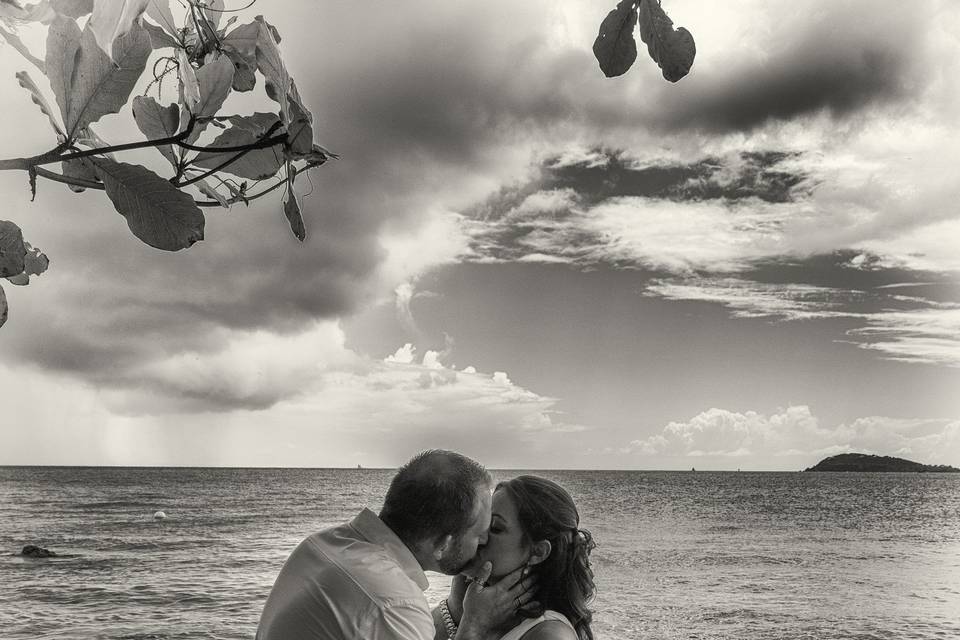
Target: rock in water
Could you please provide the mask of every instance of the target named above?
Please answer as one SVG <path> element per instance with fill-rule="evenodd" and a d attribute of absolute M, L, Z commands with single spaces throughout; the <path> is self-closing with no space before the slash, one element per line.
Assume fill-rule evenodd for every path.
<path fill-rule="evenodd" d="M 161 511 L 156 511 L 153 516 L 154 521 L 155 520 L 162 520 L 167 518 L 165 512 Z"/>
<path fill-rule="evenodd" d="M 20 554 L 25 557 L 36 558 L 43 558 L 56 557 L 56 553 L 47 549 L 33 545 L 25 545 Z"/>

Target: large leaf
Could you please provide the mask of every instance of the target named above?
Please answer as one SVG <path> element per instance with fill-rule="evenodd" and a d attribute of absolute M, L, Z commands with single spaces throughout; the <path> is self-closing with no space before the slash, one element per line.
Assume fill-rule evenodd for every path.
<path fill-rule="evenodd" d="M 204 217 L 191 197 L 143 166 L 120 163 L 98 158 L 95 162 L 98 175 L 103 182 L 108 196 L 119 213 L 125 217 L 129 227 L 135 236 L 150 246 L 167 251 L 174 251 L 186 248 L 203 239 Z"/>
<path fill-rule="evenodd" d="M 8 316 L 8 307 L 6 298 L 5 293 L 1 285 L 0 288 L 0 328 L 4 325 L 7 320 Z"/>
<path fill-rule="evenodd" d="M 295 82 L 291 80 L 291 87 L 288 97 L 288 103 L 290 114 L 290 121 L 287 126 L 289 151 L 292 157 L 300 157 L 311 153 L 313 144 L 312 115 L 304 105 L 296 86 Z"/>
<path fill-rule="evenodd" d="M 178 65 L 180 103 L 187 112 L 191 113 L 195 113 L 200 102 L 200 91 L 195 69 L 191 65 L 188 55 L 184 49 L 178 48 L 176 52 L 176 57 Z"/>
<path fill-rule="evenodd" d="M 62 119 L 66 125 L 69 103 L 72 91 L 71 84 L 74 72 L 79 61 L 82 35 L 81 31 L 75 20 L 65 16 L 58 16 L 49 26 L 47 35 L 45 68 L 48 79 L 61 113 Z"/>
<path fill-rule="evenodd" d="M 180 109 L 174 104 L 163 107 L 153 98 L 149 96 L 136 96 L 132 103 L 133 116 L 138 127 L 148 140 L 154 140 L 171 137 L 178 132 L 180 120 Z M 157 150 L 176 168 L 178 160 L 171 145 L 158 145 Z"/>
<path fill-rule="evenodd" d="M 91 30 L 96 42 L 104 53 L 109 57 L 115 56 L 114 42 L 132 30 L 133 26 L 147 7 L 150 0 L 95 0 L 92 15 L 86 27 Z"/>
<path fill-rule="evenodd" d="M 176 21 L 170 9 L 170 0 L 149 0 L 145 9 L 145 14 L 163 28 L 166 33 L 172 37 L 176 36 L 178 32 Z"/>
<path fill-rule="evenodd" d="M 211 117 L 217 114 L 232 89 L 234 66 L 229 57 L 225 55 L 220 55 L 195 71 L 199 89 L 199 101 L 192 113 L 199 117 Z M 208 122 L 197 122 L 187 139 L 188 144 L 196 141 L 207 126 Z"/>
<path fill-rule="evenodd" d="M 602 71 L 606 77 L 613 77 L 621 75 L 627 71 L 636 59 L 637 53 L 633 32 L 637 22 L 638 14 L 635 4 L 638 0 L 621 0 L 614 10 L 610 11 L 601 24 L 598 35 L 593 45 L 593 51 Z"/>
<path fill-rule="evenodd" d="M 291 79 L 283 61 L 278 45 L 279 37 L 274 27 L 264 20 L 262 16 L 257 16 L 255 20 L 261 24 L 256 45 L 256 58 L 258 68 L 266 80 L 266 91 L 268 96 L 280 104 L 281 119 L 285 125 L 291 122 L 288 104 L 288 95 L 291 85 Z"/>
<path fill-rule="evenodd" d="M 0 277 L 9 277 L 23 272 L 25 265 L 24 260 L 27 249 L 24 243 L 21 229 L 15 224 L 9 221 L 0 220 Z"/>
<path fill-rule="evenodd" d="M 215 147 L 233 147 L 253 144 L 265 136 L 268 129 L 279 120 L 275 114 L 256 113 L 252 116 L 236 116 L 229 119 L 232 126 L 219 135 L 210 146 Z M 222 170 L 237 176 L 255 180 L 266 179 L 276 174 L 284 162 L 282 145 L 278 144 L 268 148 L 251 150 Z M 215 152 L 201 152 L 194 160 L 192 164 L 200 168 L 213 169 L 235 156 L 237 151 L 219 153 Z"/>
<path fill-rule="evenodd" d="M 671 82 L 676 82 L 688 74 L 694 61 L 696 49 L 693 37 L 684 27 L 674 30 L 672 20 L 668 17 L 656 0 L 641 0 L 639 15 L 640 37 L 647 44 L 649 56 L 660 66 L 664 78 Z"/>
<path fill-rule="evenodd" d="M 152 50 L 151 41 L 143 27 L 135 23 L 128 33 L 114 41 L 113 61 L 100 49 L 89 26 L 83 32 L 79 58 L 71 83 L 71 91 L 67 99 L 67 111 L 63 120 L 68 136 L 72 138 L 77 131 L 98 120 L 105 115 L 118 112 L 126 103 L 133 89 L 144 70 L 146 62 Z"/>
<path fill-rule="evenodd" d="M 47 116 L 53 129 L 62 136 L 64 133 L 55 119 L 53 115 L 53 110 L 27 71 L 20 71 L 15 74 L 20 86 L 28 90 L 31 94 L 31 101 L 38 106 L 43 114 Z"/>
<path fill-rule="evenodd" d="M 203 10 L 203 14 L 210 23 L 214 30 L 218 28 L 225 6 L 224 0 L 207 0 L 207 1 Z"/>

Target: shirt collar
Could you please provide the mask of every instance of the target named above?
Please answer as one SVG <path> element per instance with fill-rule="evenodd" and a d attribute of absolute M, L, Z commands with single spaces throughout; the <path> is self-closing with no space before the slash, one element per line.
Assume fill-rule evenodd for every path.
<path fill-rule="evenodd" d="M 429 587 L 429 583 L 422 568 L 411 551 L 387 525 L 375 514 L 369 508 L 364 508 L 353 520 L 351 524 L 364 538 L 371 542 L 383 545 L 397 561 L 407 576 L 417 584 L 421 590 L 425 590 Z"/>

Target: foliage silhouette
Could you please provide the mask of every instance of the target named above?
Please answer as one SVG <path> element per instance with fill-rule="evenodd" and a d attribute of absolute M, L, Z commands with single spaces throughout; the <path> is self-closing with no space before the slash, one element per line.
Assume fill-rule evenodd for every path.
<path fill-rule="evenodd" d="M 672 21 L 663 10 L 658 0 L 621 0 L 602 22 L 592 49 L 605 76 L 614 77 L 624 74 L 636 60 L 637 50 L 633 34 L 634 28 L 639 23 L 640 38 L 647 46 L 650 57 L 661 68 L 664 79 L 675 83 L 690 72 L 696 53 L 696 49 L 693 37 L 685 28 L 674 29 Z"/>
<path fill-rule="evenodd" d="M 40 0 L 28 5 L 16 0 L 0 0 L 0 36 L 48 79 L 54 98 L 51 102 L 26 70 L 16 73 L 17 81 L 47 118 L 54 133 L 50 150 L 34 156 L 0 160 L 0 170 L 25 170 L 34 197 L 39 177 L 66 184 L 72 191 L 102 190 L 136 237 L 154 248 L 170 251 L 184 249 L 203 239 L 204 219 L 201 207 L 225 207 L 254 200 L 284 187 L 283 212 L 296 239 L 304 242 L 306 231 L 294 185 L 297 177 L 337 156 L 313 142 L 313 120 L 283 62 L 278 31 L 261 16 L 238 26 L 235 13 L 253 4 L 229 10 L 223 0 L 176 0 L 177 16 L 168 0 Z M 15 285 L 24 285 L 50 265 L 47 256 L 24 241 L 20 227 L 10 221 L 0 221 L 0 276 Z M 120 112 L 128 103 L 144 140 L 116 145 L 105 143 L 92 127 L 105 115 Z M 250 92 L 256 87 L 259 74 L 267 97 L 277 104 L 276 113 L 260 112 L 249 115 L 220 113 L 231 92 Z M 162 177 L 145 166 L 118 161 L 119 153 L 153 147 L 171 164 L 171 177 Z M 18 36 L 19 27 L 38 24 L 47 28 L 45 58 L 36 57 Z M 162 88 L 166 79 L 176 78 L 178 101 L 163 105 Z M 143 94 L 130 98 L 153 58 L 152 79 Z M 208 146 L 198 141 L 210 125 L 223 130 Z M 8 317 L 6 295 L 0 287 L 0 327 Z M 183 190 L 191 185 L 208 199 L 197 199 Z M 258 182 L 274 178 L 276 183 L 257 189 Z M 62 173 L 45 168 L 60 163 Z"/>

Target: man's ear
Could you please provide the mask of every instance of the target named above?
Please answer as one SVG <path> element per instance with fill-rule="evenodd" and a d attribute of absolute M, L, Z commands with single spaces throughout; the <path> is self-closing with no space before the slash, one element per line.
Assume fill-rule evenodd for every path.
<path fill-rule="evenodd" d="M 531 554 L 528 560 L 528 565 L 532 566 L 541 563 L 548 558 L 552 550 L 552 544 L 547 540 L 541 540 L 541 541 L 534 543 L 531 548 Z"/>
<path fill-rule="evenodd" d="M 453 537 L 450 533 L 446 535 L 438 538 L 434 545 L 432 552 L 434 559 L 438 561 L 444 557 L 452 548 L 453 544 Z"/>

